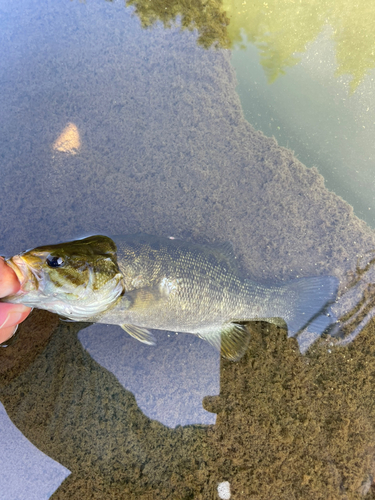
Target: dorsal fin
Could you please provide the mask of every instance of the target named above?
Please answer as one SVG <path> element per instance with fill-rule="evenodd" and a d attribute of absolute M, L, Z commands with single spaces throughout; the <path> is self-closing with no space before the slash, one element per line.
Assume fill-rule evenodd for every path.
<path fill-rule="evenodd" d="M 219 254 L 222 260 L 226 263 L 234 274 L 238 274 L 239 269 L 238 266 L 238 262 L 234 252 L 233 246 L 230 240 L 222 243 L 212 243 L 204 244 L 204 248 L 205 247 L 213 251 L 216 255 L 217 258 Z"/>

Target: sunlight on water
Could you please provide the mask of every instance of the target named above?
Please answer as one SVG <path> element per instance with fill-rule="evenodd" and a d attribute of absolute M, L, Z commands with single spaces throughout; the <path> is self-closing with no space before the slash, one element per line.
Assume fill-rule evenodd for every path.
<path fill-rule="evenodd" d="M 69 123 L 62 132 L 53 144 L 53 149 L 56 151 L 69 153 L 73 154 L 77 153 L 81 146 L 81 141 L 79 132 L 77 127 L 74 123 Z"/>

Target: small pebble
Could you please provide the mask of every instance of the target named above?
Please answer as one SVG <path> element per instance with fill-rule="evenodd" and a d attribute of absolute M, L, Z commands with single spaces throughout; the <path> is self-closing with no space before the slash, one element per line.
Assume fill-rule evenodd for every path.
<path fill-rule="evenodd" d="M 228 500 L 231 498 L 230 487 L 230 483 L 227 481 L 219 483 L 219 484 L 217 488 L 218 494 L 221 500 Z"/>

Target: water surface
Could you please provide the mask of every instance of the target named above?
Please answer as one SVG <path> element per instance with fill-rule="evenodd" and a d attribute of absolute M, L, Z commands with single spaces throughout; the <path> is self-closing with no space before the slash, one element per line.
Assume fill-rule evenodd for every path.
<path fill-rule="evenodd" d="M 374 233 L 364 207 L 373 207 L 354 182 L 352 167 L 357 154 L 345 137 L 355 136 L 358 124 L 348 127 L 357 93 L 340 110 L 346 117 L 345 133 L 333 141 L 318 121 L 327 108 L 326 128 L 342 119 L 326 93 L 317 99 L 301 100 L 308 108 L 302 119 L 292 97 L 316 88 L 310 64 L 297 82 L 291 67 L 284 78 L 268 84 L 259 66 L 252 65 L 238 52 L 230 53 L 229 16 L 211 6 L 192 5 L 183 12 L 177 3 L 163 7 L 139 3 L 127 9 L 123 3 L 91 0 L 86 3 L 23 0 L 16 5 L 2 3 L 0 11 L 2 57 L 0 63 L 1 109 L 0 132 L 2 236 L 1 247 L 7 256 L 30 247 L 96 234 L 122 234 L 142 232 L 206 243 L 231 242 L 243 274 L 266 284 L 307 276 L 332 275 L 340 280 L 339 299 L 332 311 L 344 321 L 343 336 L 351 342 L 329 336 L 289 339 L 285 330 L 262 323 L 255 325 L 248 353 L 238 364 L 224 361 L 210 345 L 191 335 L 159 331 L 157 347 L 143 346 L 115 326 L 62 323 L 56 316 L 36 310 L 22 326 L 16 344 L 1 350 L 1 420 L 4 433 L 0 458 L 4 471 L 0 483 L 8 498 L 138 498 L 219 498 L 218 484 L 229 481 L 232 499 L 371 498 L 375 454 L 373 393 L 375 368 L 373 351 L 372 300 Z M 372 159 L 370 135 L 356 135 L 356 146 Z M 371 167 L 358 173 L 359 183 L 371 184 Z M 199 32 L 179 28 L 194 18 Z M 370 100 L 372 86 L 364 80 L 362 91 Z M 170 19 L 182 13 L 181 20 L 171 24 Z M 335 87 L 318 82 L 329 93 Z M 243 102 L 250 86 L 252 99 Z"/>

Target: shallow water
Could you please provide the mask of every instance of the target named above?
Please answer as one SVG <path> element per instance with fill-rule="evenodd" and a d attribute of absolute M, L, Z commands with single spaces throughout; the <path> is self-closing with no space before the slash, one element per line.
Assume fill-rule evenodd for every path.
<path fill-rule="evenodd" d="M 215 3 L 203 10 L 193 3 L 183 15 L 195 17 L 200 32 L 181 30 L 179 22 L 164 27 L 160 22 L 144 30 L 140 23 L 156 17 L 168 23 L 168 15 L 156 5 L 138 3 L 127 9 L 123 3 L 90 0 L 85 3 L 23 0 L 15 5 L 0 3 L 0 37 L 3 55 L 0 62 L 1 249 L 7 256 L 28 248 L 96 234 L 122 234 L 142 232 L 206 243 L 231 242 L 243 274 L 261 283 L 281 282 L 303 276 L 332 275 L 340 281 L 338 301 L 331 309 L 343 322 L 343 338 L 302 334 L 299 339 L 289 338 L 284 330 L 262 322 L 254 325 L 249 351 L 239 363 L 226 362 L 209 344 L 192 335 L 158 331 L 156 347 L 142 345 L 115 326 L 62 323 L 54 315 L 36 310 L 22 325 L 15 345 L 1 349 L 0 386 L 2 436 L 0 489 L 8 500 L 58 498 L 153 498 L 200 499 L 219 498 L 218 485 L 228 480 L 232 499 L 371 498 L 375 473 L 375 445 L 373 392 L 375 371 L 372 314 L 375 235 L 369 209 L 373 208 L 371 159 L 373 119 L 360 113 L 372 102 L 371 63 L 354 91 L 350 94 L 350 77 L 335 81 L 328 27 L 318 30 L 299 65 L 290 67 L 272 83 L 267 83 L 255 49 L 207 48 L 218 33 L 224 47 L 231 45 L 221 22 L 215 25 Z M 325 65 L 311 56 L 320 52 L 331 60 Z M 164 10 L 180 13 L 177 4 L 169 3 Z"/>

